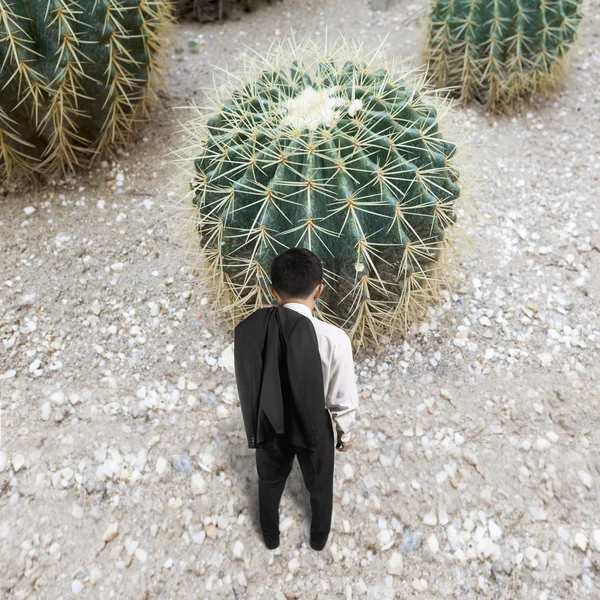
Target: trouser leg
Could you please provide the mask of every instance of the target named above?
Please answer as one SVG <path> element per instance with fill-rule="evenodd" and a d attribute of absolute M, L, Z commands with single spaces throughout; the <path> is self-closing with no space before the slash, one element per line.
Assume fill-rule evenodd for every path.
<path fill-rule="evenodd" d="M 309 491 L 312 516 L 311 521 L 311 539 L 319 542 L 326 539 L 330 531 L 332 516 L 334 460 L 334 440 L 333 429 L 329 414 L 327 414 L 325 431 L 320 437 L 318 444 L 312 453 L 298 448 L 297 454 L 306 487 Z"/>
<path fill-rule="evenodd" d="M 275 442 L 270 444 L 265 448 L 256 448 L 256 455 L 257 469 L 258 475 L 259 515 L 260 525 L 265 539 L 276 539 L 279 534 L 279 506 L 287 478 L 291 470 L 295 453 L 282 448 Z"/>

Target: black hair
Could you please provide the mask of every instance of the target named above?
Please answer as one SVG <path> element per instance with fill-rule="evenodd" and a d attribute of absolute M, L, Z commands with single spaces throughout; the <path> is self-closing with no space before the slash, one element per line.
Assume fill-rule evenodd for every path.
<path fill-rule="evenodd" d="M 307 298 L 323 280 L 323 269 L 320 259 L 310 250 L 303 248 L 291 248 L 286 250 L 273 259 L 270 270 L 270 277 L 272 286 L 279 295 L 285 298 Z"/>

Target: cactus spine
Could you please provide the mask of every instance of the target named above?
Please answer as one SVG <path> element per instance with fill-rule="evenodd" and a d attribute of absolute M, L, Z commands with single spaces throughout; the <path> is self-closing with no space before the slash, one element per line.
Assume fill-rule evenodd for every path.
<path fill-rule="evenodd" d="M 201 256 L 206 260 L 205 276 L 214 284 L 216 299 L 238 319 L 271 300 L 267 291 L 269 262 L 285 248 L 302 246 L 313 250 L 325 264 L 326 290 L 317 307 L 319 317 L 345 327 L 356 345 L 374 341 L 384 331 L 404 330 L 439 293 L 449 229 L 455 219 L 454 205 L 461 191 L 453 161 L 456 146 L 442 136 L 438 127 L 440 112 L 430 103 L 436 101 L 444 112 L 448 105 L 424 94 L 422 74 L 409 84 L 393 64 L 347 57 L 348 50 L 342 45 L 323 55 L 316 46 L 295 48 L 295 59 L 275 50 L 259 64 L 259 74 L 242 83 L 232 75 L 224 101 L 200 114 L 195 127 L 190 127 L 190 146 L 195 154 L 195 174 L 192 186 L 195 230 L 201 241 Z"/>
<path fill-rule="evenodd" d="M 517 98 L 530 98 L 533 94 L 551 89 L 562 74 L 566 54 L 574 42 L 581 13 L 582 0 L 434 0 L 430 18 L 428 58 L 438 85 L 455 87 L 460 98 L 465 103 L 473 98 L 495 111 L 509 107 Z"/>
<path fill-rule="evenodd" d="M 165 29 L 171 21 L 171 6 L 169 0 L 0 0 L 0 182 L 15 167 L 28 171 L 70 171 L 81 161 L 127 141 L 135 122 L 146 115 L 147 108 L 153 97 L 154 76 L 159 75 L 161 52 L 165 43 Z"/>

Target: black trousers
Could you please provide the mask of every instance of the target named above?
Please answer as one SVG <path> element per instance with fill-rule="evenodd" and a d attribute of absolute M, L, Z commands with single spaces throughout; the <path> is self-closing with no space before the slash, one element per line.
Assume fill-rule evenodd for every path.
<path fill-rule="evenodd" d="M 256 448 L 256 457 L 258 476 L 260 525 L 265 539 L 276 539 L 279 535 L 279 506 L 287 478 L 291 471 L 295 456 L 297 456 L 306 488 L 309 492 L 312 515 L 310 533 L 312 539 L 318 542 L 326 539 L 331 527 L 332 513 L 334 461 L 335 444 L 333 428 L 329 412 L 326 408 L 317 444 L 313 452 L 290 445 L 284 436 L 278 436 L 272 439 L 264 446 Z"/>

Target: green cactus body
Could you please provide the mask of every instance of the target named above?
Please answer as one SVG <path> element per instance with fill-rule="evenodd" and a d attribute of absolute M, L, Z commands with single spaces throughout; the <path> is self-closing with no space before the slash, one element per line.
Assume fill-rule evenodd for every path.
<path fill-rule="evenodd" d="M 429 27 L 429 61 L 439 85 L 455 87 L 463 102 L 475 99 L 493 109 L 501 109 L 511 104 L 516 98 L 525 97 L 552 87 L 561 73 L 565 56 L 574 41 L 581 14 L 582 0 L 434 0 Z"/>
<path fill-rule="evenodd" d="M 308 247 L 322 259 L 326 272 L 326 290 L 317 308 L 324 319 L 344 326 L 357 344 L 375 339 L 384 330 L 404 328 L 417 313 L 421 313 L 438 289 L 447 231 L 455 219 L 454 204 L 460 193 L 457 171 L 451 166 L 456 147 L 438 131 L 438 113 L 416 85 L 411 86 L 387 68 L 372 69 L 358 59 L 343 62 L 323 58 L 311 69 L 298 59 L 283 67 L 274 67 L 268 59 L 262 74 L 230 94 L 230 99 L 208 122 L 202 136 L 203 149 L 195 157 L 194 201 L 198 218 L 196 227 L 219 300 L 228 297 L 235 316 L 241 317 L 271 300 L 267 289 L 269 266 L 274 256 L 288 247 Z"/>
<path fill-rule="evenodd" d="M 153 97 L 152 78 L 158 71 L 166 27 L 171 21 L 169 0 L 0 0 L 0 181 L 14 166 L 28 170 L 41 168 L 51 172 L 57 169 L 69 171 L 85 157 L 100 154 L 112 146 L 125 143 L 135 122 L 141 118 Z"/>

